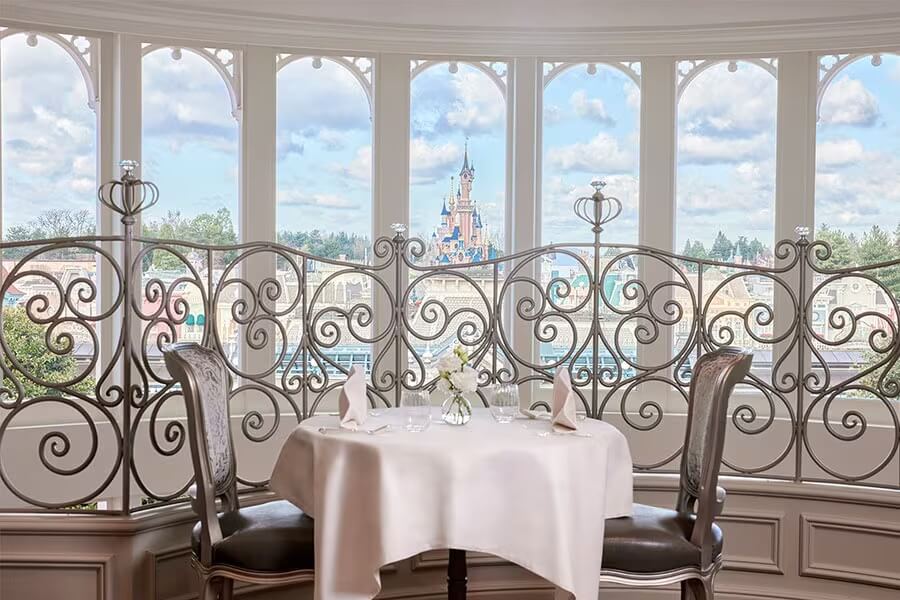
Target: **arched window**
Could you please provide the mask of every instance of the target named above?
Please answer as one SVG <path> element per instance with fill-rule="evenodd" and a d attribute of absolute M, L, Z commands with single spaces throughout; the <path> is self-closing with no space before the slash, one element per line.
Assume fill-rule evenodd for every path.
<path fill-rule="evenodd" d="M 325 57 L 280 55 L 278 59 L 277 102 L 277 228 L 280 242 L 327 258 L 344 258 L 360 262 L 370 259 L 372 220 L 372 179 L 371 60 L 364 58 Z"/>
<path fill-rule="evenodd" d="M 423 260 L 433 264 L 470 263 L 502 255 L 505 243 L 505 211 L 507 180 L 507 147 L 506 63 L 478 63 L 413 61 L 411 73 L 410 202 L 411 235 L 426 240 L 427 252 Z"/>
<path fill-rule="evenodd" d="M 283 54 L 277 57 L 277 230 L 280 243 L 323 258 L 364 263 L 372 263 L 372 60 L 362 57 L 325 57 Z M 325 337 L 328 327 L 334 326 L 338 339 L 319 361 L 309 358 L 305 368 L 313 370 L 326 363 L 330 365 L 329 376 L 331 381 L 343 379 L 344 373 L 332 366 L 337 363 L 347 369 L 356 364 L 340 359 L 346 351 L 371 357 L 372 325 L 348 327 L 347 322 L 328 308 L 335 306 L 358 314 L 371 309 L 376 289 L 371 278 L 359 272 L 324 261 L 309 260 L 307 264 L 306 304 L 300 302 L 292 312 L 280 318 L 287 331 L 303 330 L 305 310 L 327 313 L 316 322 L 315 335 Z M 276 267 L 278 279 L 286 290 L 297 289 L 299 272 L 284 260 L 279 260 Z M 330 410 L 336 408 L 336 391 L 323 399 L 317 410 Z M 289 339 L 295 350 L 297 337 Z"/>
<path fill-rule="evenodd" d="M 589 226 L 575 216 L 573 206 L 576 198 L 593 194 L 591 180 L 599 178 L 607 183 L 605 191 L 623 201 L 623 213 L 604 230 L 601 240 L 607 242 L 638 243 L 638 187 L 640 119 L 640 72 L 638 63 L 596 64 L 545 63 L 543 96 L 542 243 L 589 242 L 594 238 Z"/>
<path fill-rule="evenodd" d="M 776 65 L 774 60 L 753 59 L 738 61 L 682 61 L 678 66 L 678 135 L 676 251 L 692 256 L 713 258 L 720 260 L 769 265 L 773 263 L 777 92 Z"/>
<path fill-rule="evenodd" d="M 834 269 L 868 265 L 900 259 L 900 158 L 900 138 L 897 133 L 900 122 L 900 57 L 894 54 L 826 55 L 820 58 L 817 106 L 815 202 L 816 239 L 827 242 L 833 251 L 829 259 L 818 263 L 819 268 Z M 890 267 L 866 272 L 873 278 L 853 276 L 833 277 L 820 273 L 814 276 L 813 298 L 818 318 L 813 323 L 819 354 L 813 361 L 813 368 L 828 362 L 834 377 L 854 377 L 862 370 L 870 371 L 857 384 L 879 390 L 888 355 L 877 350 L 893 344 L 896 326 L 896 308 L 892 299 L 900 298 L 900 270 Z M 859 389 L 848 392 L 847 396 L 873 398 L 871 392 Z M 892 370 L 882 389 L 888 389 L 896 377 Z M 868 403 L 873 416 L 882 404 Z"/>
<path fill-rule="evenodd" d="M 145 43 L 142 76 L 143 125 L 142 138 L 142 177 L 157 184 L 161 191 L 159 203 L 143 215 L 143 233 L 149 237 L 171 238 L 221 244 L 237 242 L 239 146 L 240 89 L 235 67 L 238 57 L 230 50 L 161 47 Z M 164 271 L 178 268 L 172 255 L 157 252 L 153 257 L 153 266 Z"/>
<path fill-rule="evenodd" d="M 2 107 L 2 202 L 0 213 L 3 240 L 8 241 L 89 235 L 95 232 L 97 176 L 96 60 L 99 41 L 85 37 L 47 33 L 25 33 L 6 29 L 0 31 L 0 103 Z M 4 260 L 17 259 L 16 252 L 7 251 Z"/>
<path fill-rule="evenodd" d="M 623 205 L 622 213 L 605 227 L 600 238 L 603 243 L 638 243 L 638 199 L 640 100 L 640 65 L 636 63 L 545 63 L 542 126 L 543 147 L 541 205 L 541 243 L 546 244 L 594 242 L 592 227 L 576 216 L 573 203 L 580 197 L 591 196 L 594 192 L 591 182 L 599 179 L 606 183 L 604 193 L 619 199 Z M 594 252 L 586 249 L 568 248 L 541 264 L 540 278 L 542 285 L 552 293 L 557 304 L 571 308 L 581 305 L 588 292 L 588 274 L 579 258 L 590 264 Z M 541 364 L 556 365 L 576 351 L 590 322 L 592 306 L 588 303 L 573 316 L 578 324 L 573 330 L 562 320 L 557 324 L 564 333 L 538 345 Z M 605 299 L 620 305 L 625 302 L 621 290 L 626 280 L 636 277 L 635 262 L 623 259 L 612 266 L 604 281 Z M 602 320 L 609 339 L 617 338 L 624 353 L 634 360 L 638 356 L 632 325 L 625 325 L 620 336 L 615 333 L 621 317 L 606 309 Z M 563 287 L 552 281 L 568 280 L 572 292 L 565 295 Z M 592 359 L 588 351 L 574 359 L 589 364 Z M 599 360 L 607 365 L 612 358 L 604 351 Z M 616 255 L 620 250 L 612 249 L 607 254 Z"/>

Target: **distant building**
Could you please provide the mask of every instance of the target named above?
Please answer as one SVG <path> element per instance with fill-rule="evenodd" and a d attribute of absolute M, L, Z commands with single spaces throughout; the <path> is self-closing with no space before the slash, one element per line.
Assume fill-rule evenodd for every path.
<path fill-rule="evenodd" d="M 455 178 L 451 177 L 451 187 L 449 195 L 445 197 L 440 217 L 440 224 L 432 234 L 429 241 L 428 256 L 431 263 L 436 265 L 462 264 L 493 259 L 498 256 L 497 247 L 489 238 L 475 199 L 471 195 L 475 173 L 474 162 L 470 164 L 466 145 L 463 164 L 459 173 L 459 181 L 454 193 Z"/>

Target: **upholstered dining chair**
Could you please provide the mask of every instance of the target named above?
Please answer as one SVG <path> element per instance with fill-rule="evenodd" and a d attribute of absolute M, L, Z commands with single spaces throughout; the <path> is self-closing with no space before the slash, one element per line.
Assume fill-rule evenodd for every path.
<path fill-rule="evenodd" d="M 213 351 L 193 343 L 177 343 L 164 348 L 163 354 L 169 372 L 181 385 L 187 408 L 188 433 L 196 482 L 192 489 L 193 505 L 200 519 L 192 531 L 192 564 L 201 579 L 201 600 L 231 600 L 235 581 L 263 584 L 282 584 L 314 581 L 314 532 L 312 519 L 288 501 L 272 501 L 242 508 L 238 498 L 235 453 L 230 425 L 228 404 L 231 379 L 223 360 Z M 221 500 L 221 509 L 217 510 L 216 501 Z"/>
<path fill-rule="evenodd" d="M 733 388 L 748 374 L 752 360 L 752 353 L 739 348 L 725 347 L 709 353 L 698 359 L 694 368 L 690 387 L 685 440 L 681 463 L 679 493 L 675 511 L 635 503 L 633 516 L 607 520 L 603 554 L 602 580 L 631 586 L 655 586 L 681 582 L 682 600 L 714 600 L 714 578 L 722 567 L 723 534 L 714 521 L 723 509 L 726 491 L 717 485 L 724 442 L 728 401 Z"/>

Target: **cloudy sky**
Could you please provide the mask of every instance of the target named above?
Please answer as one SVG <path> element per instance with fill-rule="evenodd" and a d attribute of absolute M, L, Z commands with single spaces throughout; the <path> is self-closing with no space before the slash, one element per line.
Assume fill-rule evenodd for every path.
<path fill-rule="evenodd" d="M 777 86 L 776 78 L 760 67 L 748 62 L 738 62 L 736 71 L 730 72 L 727 63 L 720 63 L 700 73 L 686 88 L 678 103 L 678 137 L 676 247 L 680 252 L 687 239 L 700 240 L 708 249 L 720 229 L 734 241 L 740 235 L 758 239 L 770 246 L 774 241 L 774 217 Z"/>
<path fill-rule="evenodd" d="M 472 194 L 490 235 L 503 247 L 504 224 L 506 152 L 506 103 L 498 86 L 489 76 L 473 66 L 458 63 L 454 74 L 447 62 L 432 66 L 416 76 L 411 83 L 410 130 L 410 229 L 414 236 L 430 236 L 439 221 L 444 199 L 451 193 L 451 176 L 458 179 L 467 140 L 469 159 L 476 166 Z"/>
<path fill-rule="evenodd" d="M 595 74 L 589 74 L 587 65 L 578 65 L 555 77 L 545 89 L 543 105 L 542 243 L 585 242 L 594 239 L 589 227 L 574 216 L 573 205 L 576 199 L 594 193 L 589 182 L 599 177 L 608 183 L 603 192 L 620 199 L 623 205 L 623 213 L 605 228 L 601 239 L 610 242 L 637 243 L 640 90 L 627 75 L 611 67 L 597 65 Z"/>
<path fill-rule="evenodd" d="M 688 237 L 710 244 L 719 228 L 733 238 L 744 234 L 772 243 L 777 82 L 769 73 L 743 61 L 732 74 L 723 63 L 704 72 L 687 88 L 678 105 L 677 250 Z M 286 66 L 278 75 L 278 229 L 341 231 L 368 235 L 371 221 L 371 117 L 363 87 L 344 69 L 326 59 L 318 69 L 306 58 Z M 44 39 L 34 48 L 26 46 L 24 34 L 4 39 L 0 51 L 2 63 L 3 229 L 29 221 L 39 208 L 95 209 L 96 117 L 87 104 L 87 91 L 78 69 L 62 50 Z M 544 99 L 543 196 L 543 243 L 586 239 L 586 228 L 571 215 L 572 200 L 591 191 L 587 184 L 598 175 L 608 180 L 608 191 L 622 199 L 626 209 L 618 222 L 607 228 L 606 240 L 634 242 L 637 230 L 639 90 L 623 73 L 601 65 L 592 76 L 580 65 L 559 76 L 547 88 Z M 239 130 L 224 83 L 206 62 L 187 51 L 176 61 L 168 50 L 159 50 L 144 58 L 143 175 L 158 182 L 163 198 L 150 217 L 178 209 L 188 216 L 225 207 L 237 215 Z M 878 223 L 893 229 L 900 215 L 900 58 L 885 55 L 879 67 L 863 59 L 842 72 L 825 93 L 817 133 L 816 222 L 860 232 Z M 462 63 L 454 74 L 444 62 L 425 71 L 412 81 L 410 172 L 412 233 L 425 236 L 433 230 L 452 175 L 457 176 L 467 138 L 470 158 L 477 165 L 474 195 L 492 232 L 502 241 L 504 222 L 507 106 L 499 89 L 483 72 Z"/>

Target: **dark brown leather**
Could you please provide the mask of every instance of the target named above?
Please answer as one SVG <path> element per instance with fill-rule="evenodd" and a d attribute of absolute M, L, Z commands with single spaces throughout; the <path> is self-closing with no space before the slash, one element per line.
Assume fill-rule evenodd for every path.
<path fill-rule="evenodd" d="M 245 508 L 220 516 L 219 520 L 223 539 L 212 548 L 212 564 L 217 565 L 227 565 L 253 571 L 272 572 L 281 572 L 314 568 L 314 523 L 312 518 L 287 501 L 274 501 Z M 198 557 L 200 553 L 200 522 L 193 529 L 191 539 L 193 551 Z"/>
<path fill-rule="evenodd" d="M 656 573 L 688 567 L 700 567 L 701 559 L 700 548 L 689 542 L 695 519 L 694 515 L 682 514 L 672 510 L 639 504 L 635 504 L 633 516 L 606 520 L 602 565 L 603 569 L 640 573 Z M 713 525 L 713 561 L 721 554 L 723 545 L 723 534 L 717 525 Z"/>

